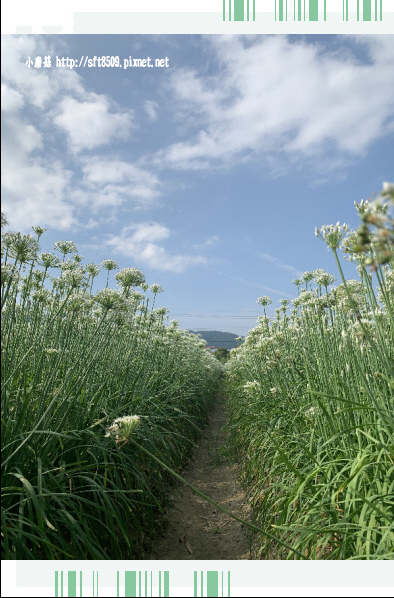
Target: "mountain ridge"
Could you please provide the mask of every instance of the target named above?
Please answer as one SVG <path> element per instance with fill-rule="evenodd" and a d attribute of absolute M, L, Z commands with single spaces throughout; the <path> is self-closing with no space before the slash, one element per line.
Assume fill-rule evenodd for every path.
<path fill-rule="evenodd" d="M 214 330 L 195 330 L 190 330 L 188 331 L 194 334 L 200 334 L 202 338 L 206 341 L 207 346 L 214 347 L 224 347 L 229 350 L 239 345 L 239 343 L 234 339 L 239 338 L 239 335 L 233 333 Z"/>

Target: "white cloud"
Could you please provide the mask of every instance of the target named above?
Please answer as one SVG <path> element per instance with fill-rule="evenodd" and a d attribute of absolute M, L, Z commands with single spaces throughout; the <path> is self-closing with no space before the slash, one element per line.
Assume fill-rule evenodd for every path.
<path fill-rule="evenodd" d="M 71 228 L 75 223 L 73 208 L 66 200 L 66 191 L 69 180 L 69 173 L 63 170 L 61 164 L 52 163 L 51 173 L 40 160 L 19 160 L 17 170 L 14 162 L 3 156 L 3 165 L 4 171 L 2 179 L 2 209 L 6 212 L 12 227 L 21 230 L 27 230 L 33 225 L 48 225 L 57 229 L 65 230 Z"/>
<path fill-rule="evenodd" d="M 158 178 L 153 174 L 131 163 L 119 160 L 100 158 L 93 158 L 84 160 L 83 169 L 87 181 L 92 184 L 106 184 L 110 183 L 115 184 L 128 183 L 130 182 L 140 184 L 146 182 L 151 187 L 156 187 L 159 183 Z"/>
<path fill-rule="evenodd" d="M 258 252 L 257 255 L 262 259 L 269 262 L 282 269 L 292 273 L 293 274 L 299 276 L 303 273 L 292 266 L 287 264 L 283 262 L 277 257 L 271 255 L 267 253 L 262 252 Z"/>
<path fill-rule="evenodd" d="M 191 266 L 201 264 L 207 263 L 206 257 L 201 256 L 185 255 L 180 254 L 172 255 L 167 252 L 165 248 L 157 244 L 158 241 L 162 241 L 169 238 L 170 234 L 170 230 L 166 227 L 158 223 L 153 222 L 151 223 L 143 223 L 126 227 L 122 231 L 120 235 L 114 236 L 107 241 L 107 245 L 113 248 L 115 252 L 120 253 L 152 269 L 182 273 Z"/>
<path fill-rule="evenodd" d="M 25 63 L 28 58 L 34 59 L 38 54 L 39 40 L 31 36 L 2 36 L 2 76 L 6 78 L 10 83 L 25 95 L 30 103 L 41 108 L 48 100 L 52 94 L 50 82 L 47 70 L 28 68 Z"/>
<path fill-rule="evenodd" d="M 239 283 L 254 287 L 254 288 L 280 296 L 283 298 L 291 298 L 291 295 L 279 289 L 274 288 L 263 285 L 254 281 L 252 281 L 221 271 L 214 270 L 215 273 L 222 276 Z"/>
<path fill-rule="evenodd" d="M 99 146 L 110 143 L 115 138 L 127 139 L 131 126 L 131 118 L 130 114 L 124 113 L 111 113 L 108 100 L 103 96 L 91 94 L 89 101 L 78 101 L 73 98 L 66 98 L 60 104 L 60 112 L 54 119 L 54 123 L 65 131 L 68 136 L 72 150 L 78 152 L 84 149 L 90 150 Z"/>
<path fill-rule="evenodd" d="M 18 110 L 22 107 L 24 103 L 23 96 L 17 91 L 13 89 L 7 85 L 2 83 L 1 86 L 1 110 L 4 112 L 13 112 Z"/>
<path fill-rule="evenodd" d="M 128 229 L 135 231 L 131 238 L 134 243 L 141 243 L 145 242 L 147 243 L 159 241 L 169 238 L 170 234 L 170 230 L 166 227 L 158 223 L 142 223 L 138 225 L 133 225 Z"/>
<path fill-rule="evenodd" d="M 75 200 L 83 204 L 97 209 L 107 206 L 118 206 L 131 201 L 136 207 L 145 208 L 154 204 L 160 194 L 160 182 L 157 176 L 148 170 L 124 161 L 101 157 L 92 157 L 82 159 L 83 182 L 75 195 Z"/>
<path fill-rule="evenodd" d="M 220 239 L 218 235 L 214 235 L 212 236 L 207 238 L 204 242 L 194 245 L 194 248 L 198 249 L 202 249 L 210 247 L 216 245 L 220 242 Z"/>
<path fill-rule="evenodd" d="M 148 116 L 149 120 L 153 121 L 157 119 L 158 115 L 158 110 L 159 106 L 157 102 L 150 100 L 146 100 L 144 104 L 144 109 L 145 111 Z"/>
<path fill-rule="evenodd" d="M 86 93 L 83 87 L 80 76 L 74 71 L 53 66 L 49 68 L 28 68 L 25 63 L 29 58 L 34 61 L 36 56 L 51 56 L 53 60 L 57 53 L 45 36 L 16 36 L 8 35 L 2 37 L 2 76 L 16 89 L 22 94 L 26 102 L 38 108 L 48 106 L 49 102 L 61 92 L 72 93 L 81 97 Z"/>
<path fill-rule="evenodd" d="M 44 117 L 53 119 L 56 125 L 66 132 L 72 150 L 77 152 L 83 149 L 90 150 L 119 138 L 126 139 L 130 132 L 132 121 L 132 111 L 120 112 L 110 101 L 106 95 L 89 92 L 85 87 L 82 77 L 74 70 L 55 66 L 56 56 L 63 51 L 67 54 L 67 47 L 62 40 L 58 41 L 56 49 L 46 37 L 32 36 L 2 36 L 2 76 L 7 83 L 6 95 L 9 88 L 20 95 L 20 100 L 37 108 L 46 110 Z M 49 68 L 26 67 L 26 61 L 30 58 L 34 63 L 35 56 L 50 57 L 53 65 Z"/>
<path fill-rule="evenodd" d="M 74 211 L 72 206 L 68 203 L 66 193 L 71 175 L 57 160 L 52 159 L 48 161 L 39 154 L 43 147 L 43 141 L 41 133 L 32 125 L 28 123 L 18 114 L 16 103 L 12 112 L 8 112 L 3 124 L 2 131 L 2 209 L 6 212 L 12 227 L 22 230 L 30 229 L 31 225 L 49 225 L 58 229 L 67 229 L 75 225 Z"/>
<path fill-rule="evenodd" d="M 61 137 L 69 141 L 70 149 L 76 152 L 86 149 L 90 150 L 119 138 L 123 139 L 128 136 L 131 126 L 132 112 L 119 112 L 106 96 L 93 93 L 85 88 L 82 77 L 75 72 L 64 68 L 55 68 L 55 55 L 67 54 L 67 46 L 62 39 L 56 41 L 56 48 L 52 47 L 50 38 L 35 36 L 5 36 L 2 40 L 2 110 L 5 114 L 2 130 L 2 163 L 3 169 L 2 184 L 4 208 L 8 213 L 12 226 L 27 230 L 34 223 L 61 229 L 85 227 L 89 216 L 82 221 L 80 208 L 94 206 L 96 211 L 120 205 L 129 200 L 140 206 L 150 204 L 159 194 L 159 180 L 144 169 L 121 163 L 121 176 L 117 179 L 110 169 L 117 170 L 116 161 L 109 160 L 105 168 L 105 160 L 84 159 L 78 158 L 78 163 L 67 163 L 63 151 L 62 160 L 57 157 Z M 30 57 L 33 61 L 36 56 L 52 56 L 52 68 L 27 68 L 25 62 Z M 82 163 L 85 168 L 82 179 L 78 180 L 78 170 Z M 81 222 L 77 222 L 77 214 L 81 218 Z M 93 226 L 95 221 L 91 220 L 89 226 Z"/>
<path fill-rule="evenodd" d="M 38 163 L 19 165 L 18 176 L 8 177 L 3 182 L 3 209 L 9 218 L 12 227 L 21 230 L 28 230 L 33 225 L 39 225 L 50 226 L 57 229 L 64 230 L 70 229 L 76 223 L 73 212 L 73 207 L 66 202 L 66 192 L 68 181 L 67 174 L 62 169 L 60 164 L 54 167 L 50 174 L 45 167 Z"/>
<path fill-rule="evenodd" d="M 377 36 L 391 39 L 380 40 L 364 37 L 358 42 L 369 55 L 370 63 L 362 62 L 348 50 L 325 51 L 322 44 L 290 39 L 283 36 L 270 36 L 258 37 L 252 42 L 243 36 L 215 36 L 210 40 L 220 68 L 214 76 L 178 69 L 173 73 L 172 86 L 176 101 L 175 106 L 185 122 L 188 117 L 198 129 L 192 138 L 172 144 L 157 155 L 157 164 L 163 163 L 174 168 L 211 168 L 216 165 L 229 165 L 238 160 L 252 157 L 269 161 L 273 155 L 285 156 L 293 161 L 320 158 L 328 153 L 350 156 L 362 155 L 372 142 L 393 130 L 394 116 L 394 70 L 392 66 L 394 43 L 392 36 Z"/>
<path fill-rule="evenodd" d="M 8 118 L 4 120 L 3 127 L 3 135 L 4 143 L 2 155 L 3 159 L 7 160 L 10 167 L 10 157 L 26 159 L 27 155 L 34 150 L 42 148 L 43 142 L 41 133 L 32 125 L 13 115 L 8 115 Z M 7 176 L 8 170 L 4 168 L 3 176 Z"/>

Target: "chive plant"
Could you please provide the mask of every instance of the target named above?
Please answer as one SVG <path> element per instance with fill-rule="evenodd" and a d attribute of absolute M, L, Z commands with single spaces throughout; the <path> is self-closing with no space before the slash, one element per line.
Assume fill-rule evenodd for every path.
<path fill-rule="evenodd" d="M 173 478 L 156 459 L 178 472 L 189 457 L 193 444 L 206 420 L 208 408 L 217 391 L 223 366 L 204 349 L 205 342 L 196 336 L 179 329 L 175 321 L 168 325 L 166 308 L 154 308 L 156 295 L 163 289 L 158 285 L 146 285 L 144 274 L 135 268 L 126 268 L 116 273 L 117 291 L 108 287 L 110 273 L 119 269 L 114 260 L 105 260 L 102 266 L 83 264 L 73 242 L 60 241 L 55 244 L 56 253 L 40 252 L 39 241 L 44 229 L 36 227 L 33 235 L 5 232 L 2 236 L 2 277 L 1 282 L 2 324 L 2 557 L 8 559 L 100 559 L 139 558 L 158 524 L 158 519 L 167 501 Z M 94 294 L 92 287 L 101 270 L 105 271 L 105 288 Z M 2 214 L 2 227 L 8 223 Z"/>
<path fill-rule="evenodd" d="M 360 228 L 353 234 L 346 225 L 323 226 L 315 234 L 329 246 L 339 269 L 339 285 L 329 290 L 335 278 L 319 269 L 294 280 L 299 292 L 291 305 L 284 300 L 273 322 L 263 313 L 257 327 L 250 331 L 244 344 L 231 351 L 231 357 L 226 366 L 226 388 L 231 413 L 229 437 L 235 453 L 241 461 L 243 480 L 250 494 L 256 523 L 297 549 L 298 554 L 261 535 L 256 558 L 289 559 L 299 558 L 299 553 L 310 559 L 393 559 L 394 555 L 394 209 L 394 184 L 385 184 L 380 196 L 373 201 L 356 205 L 362 220 Z M 348 258 L 356 263 L 359 280 L 345 280 L 338 252 L 341 247 Z M 257 300 L 264 308 L 271 302 L 267 296 Z"/>

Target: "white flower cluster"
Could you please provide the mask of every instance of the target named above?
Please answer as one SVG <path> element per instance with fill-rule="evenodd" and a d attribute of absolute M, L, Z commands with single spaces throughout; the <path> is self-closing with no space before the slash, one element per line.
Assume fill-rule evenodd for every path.
<path fill-rule="evenodd" d="M 309 408 L 304 414 L 306 418 L 310 419 L 314 418 L 318 411 L 318 408 L 316 408 L 312 406 L 312 407 Z"/>
<path fill-rule="evenodd" d="M 75 243 L 71 241 L 57 241 L 54 245 L 54 250 L 58 251 L 64 255 L 62 256 L 64 256 L 70 253 L 77 253 L 77 249 Z"/>
<path fill-rule="evenodd" d="M 55 255 L 49 252 L 44 252 L 39 255 L 39 264 L 41 264 L 45 269 L 52 268 L 50 267 L 55 268 L 59 267 L 60 261 L 59 263 L 59 258 Z"/>
<path fill-rule="evenodd" d="M 333 275 L 326 272 L 322 269 L 318 269 L 314 270 L 314 279 L 316 283 L 320 286 L 323 286 L 327 288 L 328 286 L 332 285 L 335 281 L 335 279 Z"/>
<path fill-rule="evenodd" d="M 54 348 L 49 347 L 44 349 L 45 354 L 49 357 L 51 357 L 59 354 L 59 350 Z"/>
<path fill-rule="evenodd" d="M 120 271 L 115 276 L 117 283 L 124 289 L 128 289 L 133 286 L 142 286 L 145 281 L 145 276 L 141 271 L 134 267 L 130 268 L 125 268 Z"/>
<path fill-rule="evenodd" d="M 108 272 L 115 269 L 118 269 L 118 265 L 117 262 L 111 259 L 104 259 L 101 264 L 102 268 L 108 271 Z"/>
<path fill-rule="evenodd" d="M 272 302 L 271 298 L 267 296 L 261 296 L 263 297 L 259 297 L 256 302 L 264 307 L 270 305 Z"/>
<path fill-rule="evenodd" d="M 334 249 L 339 248 L 343 240 L 350 230 L 348 225 L 346 224 L 341 225 L 338 221 L 336 225 L 324 225 L 319 228 L 315 228 L 315 235 L 326 243 L 329 248 Z"/>
<path fill-rule="evenodd" d="M 296 307 L 303 304 L 310 303 L 315 303 L 317 298 L 316 294 L 312 291 L 308 291 L 303 289 L 300 295 L 292 301 L 293 305 Z"/>
<path fill-rule="evenodd" d="M 158 284 L 152 284 L 151 286 L 150 284 L 150 289 L 155 295 L 159 293 L 163 292 L 163 288 Z"/>
<path fill-rule="evenodd" d="M 258 395 L 261 391 L 261 386 L 259 382 L 255 380 L 253 381 L 249 381 L 244 384 L 243 387 L 244 390 L 246 395 L 250 396 L 254 396 Z"/>
<path fill-rule="evenodd" d="M 120 306 L 123 300 L 121 296 L 118 291 L 111 289 L 106 288 L 96 294 L 95 298 L 95 302 L 99 304 L 103 309 L 108 311 L 115 308 Z"/>
<path fill-rule="evenodd" d="M 128 415 L 130 416 L 125 416 L 115 419 L 111 425 L 108 429 L 105 437 L 114 437 L 117 444 L 123 443 L 123 444 L 127 443 L 131 435 L 136 428 L 140 426 L 141 422 L 140 417 L 136 415 Z"/>

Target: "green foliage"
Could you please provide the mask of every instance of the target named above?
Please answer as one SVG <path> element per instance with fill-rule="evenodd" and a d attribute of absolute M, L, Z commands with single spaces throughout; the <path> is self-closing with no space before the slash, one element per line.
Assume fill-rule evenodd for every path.
<path fill-rule="evenodd" d="M 214 351 L 213 355 L 222 363 L 224 363 L 228 361 L 230 354 L 229 350 L 224 347 L 219 347 Z"/>
<path fill-rule="evenodd" d="M 394 559 L 394 276 L 392 260 L 394 239 L 384 231 L 392 230 L 394 198 L 386 193 L 367 206 L 368 223 L 376 210 L 380 216 L 384 203 L 384 223 L 380 220 L 376 232 L 370 229 L 362 249 L 354 250 L 354 234 L 339 225 L 321 228 L 316 233 L 331 247 L 343 282 L 328 292 L 334 278 L 320 270 L 308 273 L 294 281 L 298 288 L 305 284 L 288 314 L 289 303 L 284 301 L 273 323 L 262 315 L 259 325 L 249 333 L 243 346 L 231 352 L 231 358 L 226 367 L 226 384 L 231 416 L 229 428 L 232 447 L 241 460 L 244 480 L 252 497 L 255 520 L 260 527 L 275 533 L 309 559 Z M 293 553 L 276 542 L 262 538 L 258 553 L 263 558 L 296 558 Z M 338 255 L 340 244 L 357 264 L 360 281 L 345 280 Z"/>
<path fill-rule="evenodd" d="M 91 287 L 101 267 L 89 264 L 84 268 L 72 242 L 62 241 L 57 244 L 60 258 L 50 253 L 38 254 L 38 239 L 44 231 L 35 230 L 37 237 L 5 232 L 3 238 L 2 281 L 2 512 L 2 557 L 8 559 L 107 559 L 138 558 L 157 525 L 157 519 L 167 501 L 172 478 L 151 454 L 178 472 L 189 457 L 221 378 L 222 365 L 205 351 L 200 338 L 165 323 L 167 309 L 154 309 L 155 296 L 161 289 L 158 285 L 148 286 L 142 273 L 134 268 L 121 270 L 117 276 L 120 291 L 107 288 L 94 295 Z M 107 283 L 110 270 L 117 270 L 117 264 L 108 259 L 103 266 Z M 57 276 L 49 277 L 54 270 L 60 272 Z"/>

